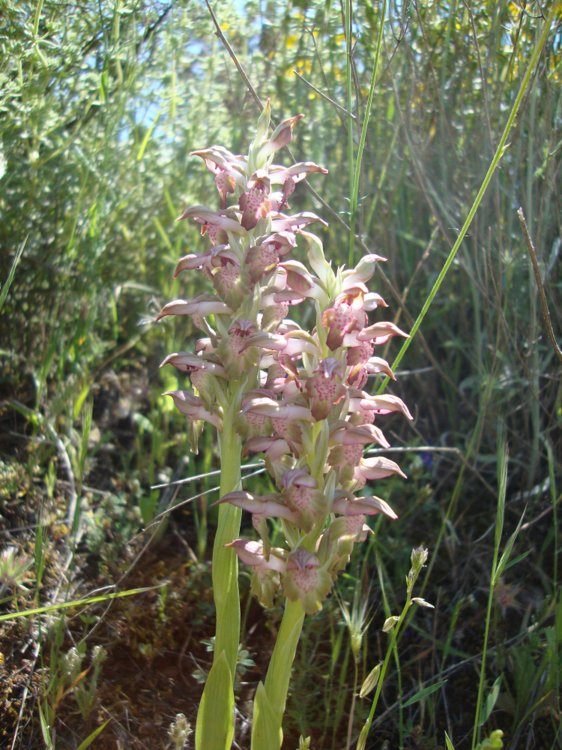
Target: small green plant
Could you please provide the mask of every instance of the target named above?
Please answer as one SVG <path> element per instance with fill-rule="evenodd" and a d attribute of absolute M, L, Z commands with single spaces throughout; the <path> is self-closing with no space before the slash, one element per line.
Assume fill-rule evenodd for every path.
<path fill-rule="evenodd" d="M 188 747 L 188 741 L 189 737 L 192 732 L 191 726 L 187 721 L 185 715 L 180 713 L 176 715 L 175 719 L 172 723 L 168 732 L 170 739 L 170 745 L 171 750 L 183 750 Z"/>
<path fill-rule="evenodd" d="M 24 591 L 27 591 L 26 587 L 22 584 L 33 562 L 33 560 L 27 556 L 19 553 L 16 547 L 8 546 L 0 552 L 0 599 L 5 591 L 18 588 Z"/>
<path fill-rule="evenodd" d="M 62 695 L 67 695 L 72 691 L 84 720 L 88 720 L 96 704 L 96 695 L 97 683 L 103 662 L 107 659 L 107 651 L 101 646 L 95 646 L 92 651 L 90 667 L 86 670 L 82 670 L 83 657 L 76 647 L 71 648 L 62 658 L 60 667 L 64 682 L 68 686 Z"/>

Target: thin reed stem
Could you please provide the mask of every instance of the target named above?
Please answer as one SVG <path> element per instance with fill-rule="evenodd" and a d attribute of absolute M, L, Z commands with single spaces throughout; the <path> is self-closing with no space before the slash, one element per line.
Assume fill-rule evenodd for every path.
<path fill-rule="evenodd" d="M 348 125 L 348 151 L 349 173 L 350 197 L 350 224 L 349 267 L 354 266 L 354 251 L 356 208 L 353 203 L 354 164 L 353 151 L 353 121 L 350 115 L 352 111 L 352 72 L 351 68 L 352 46 L 352 0 L 345 0 L 345 8 L 344 17 L 346 44 L 346 73 L 347 95 Z"/>
<path fill-rule="evenodd" d="M 379 64 L 381 45 L 383 36 L 384 22 L 386 15 L 386 0 L 383 0 L 383 6 L 382 10 L 373 71 L 362 129 L 355 167 L 353 181 L 350 206 L 350 244 L 349 267 L 353 267 L 354 251 L 354 237 L 355 221 L 358 203 L 359 186 L 361 174 L 362 159 L 364 150 L 372 105 Z"/>
<path fill-rule="evenodd" d="M 507 446 L 505 440 L 505 431 L 501 427 L 498 445 L 498 468 L 499 482 L 494 551 L 487 608 L 480 675 L 472 742 L 472 750 L 475 750 L 476 745 L 480 738 L 480 719 L 484 687 L 487 649 L 493 600 L 497 574 L 499 551 L 503 526 L 507 477 Z"/>

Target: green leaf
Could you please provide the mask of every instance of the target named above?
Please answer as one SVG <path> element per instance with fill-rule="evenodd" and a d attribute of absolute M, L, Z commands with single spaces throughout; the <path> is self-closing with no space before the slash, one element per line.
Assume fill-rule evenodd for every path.
<path fill-rule="evenodd" d="M 281 746 L 283 736 L 281 724 L 267 696 L 263 683 L 260 682 L 257 689 L 254 705 L 252 732 L 251 750 L 279 750 Z"/>
<path fill-rule="evenodd" d="M 80 492 L 84 477 L 85 466 L 88 450 L 88 442 L 92 423 L 93 407 L 93 403 L 91 400 L 86 408 L 83 420 L 83 425 L 78 462 L 78 472 L 79 492 Z"/>
<path fill-rule="evenodd" d="M 506 566 L 514 545 L 516 539 L 518 535 L 522 525 L 526 510 L 526 507 L 516 529 L 510 537 L 508 541 L 505 549 L 496 568 L 492 582 L 494 586 L 497 585 Z"/>
<path fill-rule="evenodd" d="M 16 269 L 18 265 L 20 260 L 27 241 L 27 236 L 24 241 L 20 245 L 17 251 L 10 269 L 8 277 L 6 281 L 1 290 L 0 297 L 0 311 L 2 308 L 8 293 L 14 277 Z"/>
<path fill-rule="evenodd" d="M 40 720 L 41 729 L 45 745 L 48 750 L 52 750 L 53 746 L 50 734 L 50 728 L 47 723 L 41 707 L 41 703 L 39 701 L 38 705 Z"/>
<path fill-rule="evenodd" d="M 498 464 L 497 468 L 498 488 L 498 499 L 497 514 L 495 530 L 495 536 L 496 548 L 499 548 L 500 543 L 503 530 L 507 479 L 508 454 L 505 433 L 505 426 L 502 422 L 498 431 Z"/>
<path fill-rule="evenodd" d="M 279 653 L 278 658 L 271 662 L 266 682 L 270 701 L 278 716 L 282 717 L 285 710 L 287 691 L 289 683 L 297 646 L 299 641 L 305 616 L 299 601 L 295 603 L 287 601 L 286 606 L 292 608 L 298 616 L 285 641 Z M 271 681 L 275 683 L 270 686 L 269 679 L 270 671 L 274 676 Z"/>
<path fill-rule="evenodd" d="M 234 732 L 233 716 L 234 704 L 232 675 L 228 663 L 225 651 L 222 651 L 214 663 L 206 682 L 197 717 L 195 742 L 197 750 L 230 750 Z"/>
<path fill-rule="evenodd" d="M 498 698 L 502 678 L 501 674 L 495 681 L 490 692 L 487 697 L 483 707 L 479 721 L 479 726 L 483 726 L 490 716 Z"/>
<path fill-rule="evenodd" d="M 107 719 L 104 723 L 93 732 L 78 746 L 77 750 L 85 750 L 93 741 L 104 729 L 111 719 Z"/>
<path fill-rule="evenodd" d="M 161 115 L 162 111 L 162 107 L 160 107 L 158 111 L 154 120 L 148 129 L 144 137 L 141 145 L 138 152 L 137 157 L 137 161 L 142 161 L 146 148 L 151 137 L 153 131 Z"/>
<path fill-rule="evenodd" d="M 43 545 L 44 527 L 40 522 L 37 528 L 34 551 L 37 591 L 41 585 L 45 562 L 44 557 Z"/>
<path fill-rule="evenodd" d="M 74 405 L 73 412 L 73 418 L 77 419 L 79 415 L 84 402 L 89 394 L 91 387 L 91 382 L 87 382 L 83 387 Z M 113 299 L 113 297 L 110 298 Z"/>
<path fill-rule="evenodd" d="M 404 703 L 402 704 L 402 708 L 407 707 L 425 698 L 434 692 L 435 692 L 447 682 L 447 680 L 442 680 L 437 683 L 433 685 L 423 689 L 417 693 Z"/>
<path fill-rule="evenodd" d="M 445 733 L 445 738 L 447 750 L 455 750 L 451 740 L 446 732 Z"/>
<path fill-rule="evenodd" d="M 517 557 L 506 565 L 504 568 L 504 572 L 511 567 L 515 565 L 524 559 L 530 554 L 532 550 L 530 549 L 525 552 Z"/>

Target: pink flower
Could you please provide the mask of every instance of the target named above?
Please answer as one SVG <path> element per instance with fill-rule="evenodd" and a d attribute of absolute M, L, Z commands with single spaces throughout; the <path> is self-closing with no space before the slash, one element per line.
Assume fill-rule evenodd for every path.
<path fill-rule="evenodd" d="M 394 323 L 385 321 L 383 322 L 377 323 L 364 329 L 357 334 L 358 341 L 371 341 L 376 345 L 380 345 L 385 343 L 392 336 L 398 335 L 409 339 L 409 335 L 397 327 Z"/>
<path fill-rule="evenodd" d="M 327 345 L 332 351 L 336 351 L 344 343 L 344 336 L 352 331 L 359 326 L 359 322 L 351 304 L 341 301 L 333 306 L 334 307 L 324 311 L 322 318 L 323 325 L 329 328 L 329 332 L 327 338 Z"/>
<path fill-rule="evenodd" d="M 336 491 L 331 510 L 333 512 L 348 516 L 371 515 L 382 513 L 393 519 L 398 517 L 390 507 L 383 499 L 373 496 L 356 498 L 351 493 L 343 491 Z"/>
<path fill-rule="evenodd" d="M 344 279 L 342 287 L 344 291 L 350 287 L 358 283 L 364 283 L 370 279 L 374 274 L 376 262 L 383 262 L 387 260 L 385 258 L 376 254 L 367 254 L 362 257 L 357 265 L 354 269 L 348 269 L 344 271 L 342 275 Z"/>
<path fill-rule="evenodd" d="M 226 494 L 212 505 L 217 505 L 227 502 L 251 513 L 266 518 L 272 518 L 270 517 L 282 518 L 296 524 L 296 516 L 287 506 L 280 502 L 280 496 L 275 494 L 270 494 L 262 496 L 258 496 L 244 491 L 237 491 Z"/>
<path fill-rule="evenodd" d="M 270 550 L 266 556 L 263 543 L 239 539 L 225 546 L 232 547 L 241 561 L 254 568 L 251 591 L 265 607 L 272 607 L 274 602 L 274 594 L 280 584 L 280 573 L 285 572 L 286 560 L 284 551 L 276 548 Z"/>
<path fill-rule="evenodd" d="M 300 119 L 304 117 L 304 113 L 287 119 L 281 122 L 275 130 L 269 140 L 264 143 L 259 150 L 256 159 L 258 163 L 282 148 L 292 140 L 293 135 L 292 131 L 294 126 Z"/>
<path fill-rule="evenodd" d="M 181 390 L 171 391 L 165 392 L 161 395 L 167 395 L 172 397 L 176 406 L 179 411 L 187 416 L 190 421 L 203 420 L 211 423 L 220 431 L 222 431 L 222 417 L 217 413 L 212 413 L 205 409 L 202 399 L 189 392 Z"/>
<path fill-rule="evenodd" d="M 216 292 L 225 299 L 226 304 L 234 311 L 238 310 L 247 296 L 250 292 L 250 281 L 249 276 L 245 268 L 242 268 L 238 259 L 229 248 L 216 254 L 212 261 L 214 267 L 211 274 L 212 281 Z"/>
<path fill-rule="evenodd" d="M 294 524 L 308 533 L 314 526 L 316 518 L 321 517 L 325 508 L 325 499 L 323 493 L 318 490 L 318 481 L 310 475 L 309 466 L 301 468 L 288 470 L 283 473 L 281 480 L 281 486 L 285 489 L 283 494 L 286 503 L 295 515 Z"/>
<path fill-rule="evenodd" d="M 254 346 L 247 346 L 247 339 L 256 329 L 256 324 L 248 320 L 236 319 L 228 331 L 228 336 L 221 338 L 216 351 L 218 357 L 223 365 L 229 380 L 235 380 L 241 377 L 242 373 L 250 371 L 259 362 L 259 350 Z"/>
<path fill-rule="evenodd" d="M 156 319 L 156 322 L 162 318 L 171 315 L 196 315 L 203 316 L 214 314 L 233 314 L 230 307 L 212 294 L 203 293 L 190 300 L 178 299 L 166 304 Z"/>
<path fill-rule="evenodd" d="M 171 364 L 182 372 L 190 374 L 199 371 L 203 371 L 213 375 L 217 375 L 221 377 L 226 377 L 225 371 L 221 365 L 213 361 L 204 359 L 203 357 L 185 352 L 179 352 L 170 354 L 164 359 L 160 365 L 162 367 L 167 364 Z"/>
<path fill-rule="evenodd" d="M 267 274 L 272 272 L 277 266 L 281 257 L 289 252 L 292 248 L 296 246 L 296 241 L 294 233 L 288 231 L 284 231 L 260 238 L 256 241 L 256 245 L 249 248 L 246 258 L 251 281 L 255 285 Z"/>
<path fill-rule="evenodd" d="M 402 412 L 409 420 L 414 420 L 406 405 L 399 397 L 390 394 L 386 395 L 371 395 L 367 393 L 353 389 L 350 393 L 350 403 L 349 407 L 351 412 L 356 412 L 360 410 L 377 414 L 387 414 L 398 411 Z"/>
<path fill-rule="evenodd" d="M 329 416 L 332 406 L 338 404 L 345 395 L 347 391 L 346 387 L 342 384 L 343 370 L 341 363 L 335 358 L 329 357 L 322 360 L 313 372 L 319 374 L 314 377 L 309 377 L 306 382 L 306 388 L 311 404 L 311 412 L 316 422 L 325 419 Z"/>
<path fill-rule="evenodd" d="M 243 412 L 252 412 L 265 415 L 269 417 L 284 420 L 299 420 L 312 421 L 312 415 L 309 409 L 303 405 L 286 401 L 280 401 L 267 397 L 259 397 L 250 400 L 243 408 Z"/>
<path fill-rule="evenodd" d="M 301 600 L 304 611 L 308 614 L 314 614 L 322 609 L 322 602 L 331 590 L 333 583 L 332 578 L 325 568 L 321 567 L 316 555 L 301 547 L 297 551 L 290 555 L 287 564 L 287 571 L 283 579 L 283 585 L 286 596 L 292 601 Z"/>
<path fill-rule="evenodd" d="M 339 445 L 352 445 L 377 443 L 384 448 L 391 447 L 381 430 L 375 426 L 370 424 L 365 424 L 356 426 L 347 421 L 336 421 L 332 427 L 330 437 L 330 446 Z"/>
<path fill-rule="evenodd" d="M 321 167 L 312 162 L 296 163 L 288 168 L 281 167 L 277 165 L 271 165 L 269 172 L 270 180 L 272 184 L 283 184 L 281 199 L 278 205 L 278 211 L 282 211 L 286 205 L 289 197 L 294 191 L 296 183 L 315 172 L 322 172 L 327 174 L 328 170 Z"/>
<path fill-rule="evenodd" d="M 197 205 L 187 208 L 176 221 L 191 218 L 202 226 L 201 234 L 208 232 L 213 244 L 218 244 L 217 239 L 225 244 L 228 240 L 225 233 L 229 231 L 237 235 L 244 235 L 244 229 L 237 220 L 234 212 L 230 209 L 224 209 L 217 212 L 202 206 Z M 214 227 L 218 230 L 222 230 L 222 235 L 210 231 L 210 227 Z"/>
<path fill-rule="evenodd" d="M 272 218 L 272 229 L 274 232 L 289 231 L 295 232 L 314 222 L 318 222 L 324 226 L 328 226 L 328 224 L 312 212 L 302 212 L 291 216 L 287 216 L 281 213 L 279 213 Z"/>
<path fill-rule="evenodd" d="M 378 480 L 393 475 L 398 475 L 407 478 L 400 468 L 394 461 L 382 456 L 370 458 L 361 458 L 354 470 L 355 488 L 359 489 L 365 485 L 366 481 Z"/>
<path fill-rule="evenodd" d="M 270 184 L 269 179 L 265 170 L 258 170 L 247 183 L 247 191 L 240 196 L 239 205 L 243 213 L 241 223 L 242 227 L 248 231 L 255 228 L 260 218 L 266 218 L 271 210 L 271 204 L 268 199 L 270 191 Z"/>

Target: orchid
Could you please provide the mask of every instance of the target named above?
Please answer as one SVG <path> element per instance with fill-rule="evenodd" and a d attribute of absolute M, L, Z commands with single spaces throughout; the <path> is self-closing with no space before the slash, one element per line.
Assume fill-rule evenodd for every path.
<path fill-rule="evenodd" d="M 191 153 L 202 158 L 215 177 L 220 210 L 194 205 L 179 216 L 199 223 L 213 246 L 181 258 L 174 273 L 201 272 L 203 289 L 194 299 L 177 299 L 164 306 L 157 319 L 189 315 L 206 337 L 197 341 L 194 352 L 170 352 L 163 362 L 188 375 L 194 392 L 179 390 L 166 392 L 189 421 L 193 451 L 204 422 L 210 422 L 218 430 L 222 462 L 218 528 L 213 558 L 213 581 L 217 613 L 217 632 L 213 667 L 206 683 L 196 737 L 198 750 L 227 750 L 233 737 L 227 720 L 224 736 L 218 738 L 209 706 L 227 705 L 236 666 L 239 620 L 237 560 L 253 568 L 252 591 L 267 608 L 285 597 L 285 615 L 266 682 L 257 689 L 252 750 L 273 750 L 282 744 L 281 716 L 276 714 L 278 741 L 263 746 L 263 717 L 268 715 L 267 700 L 284 706 L 292 657 L 305 613 L 311 616 L 320 610 L 340 571 L 345 568 L 355 544 L 365 540 L 370 532 L 365 517 L 377 514 L 398 517 L 385 501 L 366 490 L 367 483 L 394 475 L 405 476 L 396 463 L 384 457 L 363 458 L 364 447 L 375 443 L 385 449 L 390 446 L 376 420 L 395 410 L 413 419 L 404 402 L 394 395 L 375 396 L 365 390 L 370 376 L 379 373 L 394 377 L 388 362 L 374 355 L 375 348 L 395 336 L 408 336 L 391 322 L 371 322 L 368 315 L 387 304 L 366 286 L 382 257 L 376 254 L 365 255 L 353 269 L 334 269 L 325 257 L 320 239 L 304 229 L 320 218 L 311 213 L 284 214 L 296 184 L 309 175 L 328 171 L 309 161 L 286 167 L 271 163 L 274 154 L 293 138 L 293 128 L 303 115 L 285 119 L 267 139 L 270 114 L 268 102 L 259 120 L 257 133 L 247 156 L 238 156 L 217 145 Z M 240 480 L 240 458 L 261 452 L 278 491 L 259 496 L 243 490 Z M 301 304 L 314 305 L 316 327 L 307 332 L 287 315 Z M 280 519 L 286 537 L 283 547 L 272 549 L 269 537 L 268 519 Z M 249 513 L 260 540 L 238 539 L 241 511 Z M 291 256 L 301 236 L 307 244 L 308 266 Z M 271 192 L 272 184 L 281 186 L 280 192 Z"/>

